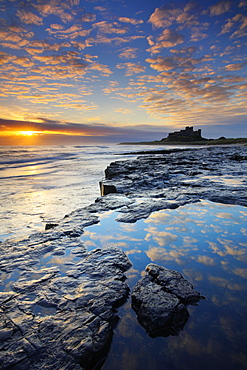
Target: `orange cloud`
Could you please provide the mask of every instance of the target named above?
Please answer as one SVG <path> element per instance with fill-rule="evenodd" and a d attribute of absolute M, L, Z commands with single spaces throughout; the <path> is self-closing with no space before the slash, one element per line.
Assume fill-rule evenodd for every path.
<path fill-rule="evenodd" d="M 247 62 L 245 62 L 241 63 L 229 64 L 224 67 L 225 70 L 230 71 L 234 71 L 241 70 L 247 63 Z"/>
<path fill-rule="evenodd" d="M 43 23 L 43 22 L 42 18 L 31 12 L 22 10 L 18 10 L 17 13 L 17 15 L 23 23 L 28 24 L 42 25 Z"/>
<path fill-rule="evenodd" d="M 143 72 L 145 69 L 145 67 L 139 64 L 132 63 L 128 62 L 129 63 L 121 63 L 116 65 L 116 68 L 121 69 L 126 69 L 126 76 L 130 76 L 134 74 Z"/>
<path fill-rule="evenodd" d="M 165 29 L 162 33 L 157 39 L 157 41 L 155 44 L 149 37 L 148 41 L 152 46 L 146 51 L 150 51 L 152 54 L 159 53 L 161 48 L 167 48 L 176 46 L 184 42 L 184 36 L 171 29 Z"/>
<path fill-rule="evenodd" d="M 137 57 L 137 53 L 138 49 L 136 48 L 132 48 L 128 47 L 128 48 L 123 49 L 121 53 L 119 55 L 120 58 L 127 59 L 133 59 Z"/>
<path fill-rule="evenodd" d="M 216 4 L 213 5 L 209 7 L 210 15 L 213 16 L 222 14 L 229 11 L 231 7 L 231 3 L 232 2 L 223 0 L 221 1 L 220 1 Z"/>
<path fill-rule="evenodd" d="M 102 21 L 93 24 L 93 28 L 96 28 L 103 33 L 114 34 L 112 33 L 123 34 L 127 33 L 128 29 L 125 27 L 120 27 L 118 23 L 117 22 L 113 22 L 111 23 L 106 21 Z"/>
<path fill-rule="evenodd" d="M 138 20 L 133 18 L 123 17 L 119 17 L 119 20 L 120 22 L 129 23 L 133 25 L 135 25 L 142 24 L 143 22 L 143 20 Z"/>

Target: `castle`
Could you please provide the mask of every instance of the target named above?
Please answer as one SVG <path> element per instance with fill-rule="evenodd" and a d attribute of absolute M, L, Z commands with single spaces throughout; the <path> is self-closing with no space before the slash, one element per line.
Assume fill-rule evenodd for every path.
<path fill-rule="evenodd" d="M 169 133 L 168 137 L 166 138 L 164 138 L 160 141 L 175 142 L 191 142 L 207 140 L 201 136 L 201 129 L 199 129 L 196 131 L 194 131 L 193 127 L 191 127 L 187 126 L 184 130 L 176 131 L 172 133 Z"/>

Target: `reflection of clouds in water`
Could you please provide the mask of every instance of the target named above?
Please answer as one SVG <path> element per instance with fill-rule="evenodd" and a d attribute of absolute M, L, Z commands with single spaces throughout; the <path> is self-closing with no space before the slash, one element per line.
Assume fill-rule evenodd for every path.
<path fill-rule="evenodd" d="M 150 247 L 148 251 L 146 251 L 147 256 L 151 259 L 151 261 L 175 261 L 180 264 L 179 258 L 180 258 L 186 255 L 187 253 L 187 251 L 182 249 L 180 250 L 170 249 L 170 250 L 160 247 Z"/>
<path fill-rule="evenodd" d="M 97 245 L 92 241 L 93 240 L 98 241 L 99 241 L 103 244 L 112 240 L 116 240 L 118 241 L 117 244 L 112 242 L 111 245 L 118 245 L 120 248 L 121 246 L 126 247 L 127 245 L 127 243 L 119 241 L 122 240 L 127 240 L 133 242 L 139 242 L 143 239 L 133 238 L 128 235 L 117 232 L 116 234 L 112 234 L 110 233 L 106 235 L 101 233 L 91 232 L 88 230 L 86 230 L 83 235 L 83 237 L 86 237 L 92 239 L 92 240 L 85 241 L 83 241 L 85 245 Z"/>
<path fill-rule="evenodd" d="M 92 239 L 98 239 L 98 237 L 97 233 L 93 232 L 88 231 L 90 230 L 85 230 L 83 234 L 83 236 L 87 236 L 91 238 Z"/>
<path fill-rule="evenodd" d="M 247 229 L 245 228 L 241 228 L 240 230 L 243 235 L 246 236 L 247 236 Z"/>
<path fill-rule="evenodd" d="M 216 285 L 220 287 L 227 288 L 227 289 L 240 291 L 241 290 L 245 290 L 245 287 L 241 285 L 236 283 L 232 283 L 232 282 L 228 280 L 223 278 L 210 275 L 209 274 L 208 279 L 211 283 Z"/>
<path fill-rule="evenodd" d="M 240 299 L 238 297 L 235 291 L 233 290 L 226 290 L 222 289 L 221 292 L 221 294 L 214 294 L 211 296 L 211 300 L 214 305 L 220 307 L 225 306 L 229 306 L 229 304 L 238 305 L 238 307 L 244 306 L 246 306 L 245 302 L 244 302 Z"/>
<path fill-rule="evenodd" d="M 147 218 L 149 219 L 144 220 L 144 223 L 163 224 L 168 222 L 166 221 L 170 222 L 171 215 L 169 213 L 162 211 L 158 211 L 160 212 L 154 212 Z"/>
<path fill-rule="evenodd" d="M 236 245 L 234 241 L 231 240 L 218 238 L 219 243 L 225 248 L 225 255 L 227 255 L 227 254 L 232 256 L 236 259 L 240 261 L 242 261 L 246 260 L 247 256 L 246 255 L 246 249 L 244 248 L 240 248 L 240 246 Z"/>
<path fill-rule="evenodd" d="M 215 253 L 222 257 L 226 256 L 225 255 L 225 254 L 220 248 L 219 244 L 215 242 L 207 241 L 205 241 L 209 244 L 210 248 L 211 250 L 212 248 L 213 253 Z"/>
<path fill-rule="evenodd" d="M 137 231 L 136 226 L 136 224 L 134 223 L 119 223 L 120 228 L 123 229 L 124 232 L 135 232 Z"/>
<path fill-rule="evenodd" d="M 215 265 L 215 260 L 212 258 L 205 255 L 199 255 L 197 258 L 197 262 L 201 263 L 208 266 L 212 266 Z"/>
<path fill-rule="evenodd" d="M 185 236 L 181 239 L 183 239 L 184 245 L 184 246 L 189 247 L 192 245 L 190 244 L 197 243 L 199 242 L 199 240 L 190 236 Z M 193 245 L 193 250 L 197 250 L 198 248 L 195 249 Z"/>
<path fill-rule="evenodd" d="M 193 269 L 183 269 L 183 274 L 192 282 L 197 281 L 201 281 L 203 280 L 203 276 L 201 272 L 199 271 L 197 271 Z"/>
<path fill-rule="evenodd" d="M 132 249 L 125 252 L 127 255 L 133 254 L 140 253 L 143 251 L 136 249 Z"/>
<path fill-rule="evenodd" d="M 222 234 L 227 231 L 223 229 L 221 225 L 209 224 L 208 226 L 211 230 L 212 231 L 216 233 L 220 233 Z"/>
<path fill-rule="evenodd" d="M 219 212 L 214 215 L 217 217 L 223 219 L 229 219 L 233 220 L 234 218 L 234 217 L 231 213 L 223 212 Z"/>
<path fill-rule="evenodd" d="M 243 218 L 247 217 L 247 211 L 243 210 L 241 210 L 240 212 L 239 210 L 240 216 L 241 217 L 245 217 Z"/>
<path fill-rule="evenodd" d="M 96 243 L 91 240 L 86 240 L 85 242 L 84 240 L 84 245 L 87 247 L 93 247 L 93 246 L 97 247 L 97 245 L 95 244 Z"/>
<path fill-rule="evenodd" d="M 101 219 L 109 218 L 109 216 L 111 216 L 114 212 L 114 210 L 111 210 L 103 212 L 100 216 Z"/>
<path fill-rule="evenodd" d="M 138 275 L 139 278 L 140 272 L 140 271 L 136 269 L 132 268 L 131 268 L 125 272 L 125 274 L 130 282 L 131 279 L 135 279 Z"/>
<path fill-rule="evenodd" d="M 176 352 L 177 354 L 178 349 L 181 349 L 191 356 L 195 356 L 198 357 L 203 355 L 210 356 L 216 356 L 217 359 L 218 354 L 222 349 L 222 344 L 213 337 L 209 337 L 207 341 L 200 341 L 199 339 L 195 339 L 195 337 L 187 332 L 183 332 L 179 337 L 179 342 L 175 341 L 171 338 L 168 339 L 169 345 L 169 350 L 173 352 L 173 356 L 176 357 Z M 181 368 L 181 362 L 178 366 L 177 368 Z"/>
<path fill-rule="evenodd" d="M 155 240 L 160 246 L 164 246 L 174 241 L 178 238 L 178 236 L 169 232 L 164 231 L 160 231 L 155 227 L 148 227 L 149 228 L 143 230 L 147 231 L 147 233 L 145 237 L 145 240 L 148 241 L 151 239 Z"/>
<path fill-rule="evenodd" d="M 189 232 L 190 229 L 184 225 L 180 225 L 182 226 L 176 226 L 166 227 L 166 230 L 169 230 L 167 231 L 171 230 L 178 233 L 184 233 Z"/>
<path fill-rule="evenodd" d="M 127 243 L 123 242 L 113 242 L 103 238 L 103 239 L 100 240 L 101 242 L 102 247 L 106 248 L 109 247 L 119 247 L 120 249 L 124 248 L 122 249 L 128 249 L 129 247 L 129 245 Z"/>
<path fill-rule="evenodd" d="M 207 241 L 207 242 L 210 246 L 210 250 L 211 248 L 214 254 L 215 253 L 222 257 L 227 257 L 225 256 L 229 255 L 235 258 L 236 260 L 241 261 L 247 261 L 246 248 L 239 247 L 244 245 L 241 242 L 238 246 L 234 241 L 226 239 L 218 238 L 217 239 L 218 243 L 214 242 Z"/>

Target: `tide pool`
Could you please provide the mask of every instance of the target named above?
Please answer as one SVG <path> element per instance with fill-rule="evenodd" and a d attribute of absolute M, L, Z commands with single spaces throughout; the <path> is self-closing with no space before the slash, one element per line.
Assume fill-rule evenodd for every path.
<path fill-rule="evenodd" d="M 138 221 L 133 224 L 123 223 L 115 221 L 119 213 L 115 211 L 111 211 L 104 213 L 99 224 L 86 228 L 80 239 L 89 250 L 97 248 L 105 248 L 111 246 L 116 246 L 120 248 L 127 254 L 133 265 L 127 273 L 127 282 L 132 288 L 143 274 L 147 264 L 153 262 L 165 267 L 176 270 L 182 273 L 184 277 L 191 281 L 197 291 L 206 296 L 206 300 L 200 301 L 198 305 L 188 307 L 190 317 L 183 330 L 177 336 L 151 339 L 138 322 L 129 300 L 119 311 L 120 321 L 115 331 L 110 352 L 102 369 L 109 370 L 114 368 L 139 370 L 144 368 L 151 369 L 223 369 L 246 368 L 247 357 L 246 353 L 247 335 L 246 305 L 247 273 L 247 211 L 245 207 L 220 204 L 202 200 L 198 203 L 186 205 L 175 210 L 165 210 L 152 213 L 147 219 Z"/>

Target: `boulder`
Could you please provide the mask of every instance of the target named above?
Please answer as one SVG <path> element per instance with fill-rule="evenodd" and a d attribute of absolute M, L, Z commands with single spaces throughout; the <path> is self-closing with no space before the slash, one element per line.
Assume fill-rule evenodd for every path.
<path fill-rule="evenodd" d="M 189 317 L 189 313 L 186 307 L 187 304 L 194 304 L 204 297 L 194 290 L 192 284 L 187 280 L 178 272 L 162 267 L 152 263 L 147 266 L 146 270 L 148 274 L 139 280 L 133 289 L 131 297 L 132 299 L 132 306 L 136 313 L 140 323 L 151 337 L 177 335 L 183 328 Z"/>

